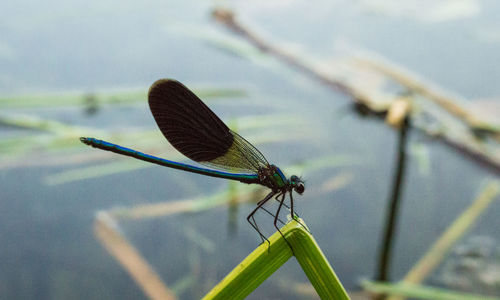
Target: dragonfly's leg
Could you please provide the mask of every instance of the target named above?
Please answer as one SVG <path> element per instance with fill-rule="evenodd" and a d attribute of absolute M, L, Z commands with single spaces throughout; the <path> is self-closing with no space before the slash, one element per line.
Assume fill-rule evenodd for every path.
<path fill-rule="evenodd" d="M 284 201 L 285 195 L 285 193 L 280 193 L 275 199 L 280 203 L 277 210 L 276 215 L 275 213 L 274 225 L 279 232 L 279 228 L 277 226 L 277 219 L 279 218 L 279 214 Z M 279 201 L 278 198 L 279 196 L 283 196 L 282 197 Z"/>
<path fill-rule="evenodd" d="M 278 199 L 281 194 L 278 194 L 275 198 L 275 200 L 286 208 L 290 210 L 290 207 L 283 201 L 279 199 Z"/>
<path fill-rule="evenodd" d="M 276 194 L 274 191 L 272 191 L 267 195 L 266 196 L 266 197 L 258 202 L 257 201 L 257 206 L 260 207 Z M 257 208 L 256 208 L 255 211 L 259 209 Z"/>
<path fill-rule="evenodd" d="M 275 215 L 272 213 L 267 209 L 263 206 L 260 208 L 265 211 L 268 214 L 273 217 L 274 220 Z M 282 224 L 283 225 L 287 224 L 286 223 L 280 219 L 278 217 L 278 222 Z"/>
<path fill-rule="evenodd" d="M 289 210 L 290 210 L 290 208 L 287 204 L 283 202 L 283 204 L 282 205 Z M 275 198 L 275 200 L 278 202 L 282 202 L 278 199 L 279 195 L 279 193 Z"/>
<path fill-rule="evenodd" d="M 252 223 L 250 223 L 259 234 L 260 240 L 261 238 L 261 243 L 263 243 L 268 239 L 262 234 L 261 233 L 261 232 L 254 217 L 254 215 L 251 216 Z"/>
<path fill-rule="evenodd" d="M 292 219 L 293 219 L 299 223 L 305 230 L 309 232 L 308 228 L 305 227 L 301 222 L 296 219 L 295 218 L 296 215 L 298 219 L 300 217 L 294 213 L 294 208 L 293 210 L 294 205 L 293 204 L 293 200 L 292 191 L 290 191 L 290 201 L 291 213 Z"/>
<path fill-rule="evenodd" d="M 280 210 L 283 204 L 286 194 L 286 192 L 284 192 L 279 195 L 282 195 L 278 209 L 275 216 L 274 222 L 274 226 L 281 235 L 291 249 L 293 256 L 294 254 L 294 252 L 292 247 L 283 234 L 277 225 L 277 222 Z"/>
<path fill-rule="evenodd" d="M 286 204 L 285 202 L 284 204 L 283 197 L 280 201 L 279 197 L 283 195 L 283 194 L 280 193 L 278 194 L 274 198 L 279 204 L 280 202 L 278 209 L 278 213 L 276 215 L 272 215 L 276 218 L 277 216 L 279 221 L 279 219 L 278 215 L 279 217 L 280 206 L 282 205 L 286 207 L 288 210 L 289 208 Z M 281 223 L 283 223 L 282 221 Z"/>
<path fill-rule="evenodd" d="M 257 207 L 247 216 L 247 220 L 251 225 L 258 233 L 262 241 L 262 242 L 267 241 L 270 247 L 270 243 L 269 241 L 261 232 L 258 227 L 256 222 L 254 218 L 254 215 L 258 209 L 262 207 L 270 198 L 274 196 L 275 192 L 273 191 L 271 191 L 263 200 L 259 201 Z M 252 222 L 253 220 L 253 224 Z"/>
<path fill-rule="evenodd" d="M 294 207 L 293 202 L 293 198 L 292 191 L 290 191 L 290 207 L 291 215 L 292 219 L 295 219 Z"/>

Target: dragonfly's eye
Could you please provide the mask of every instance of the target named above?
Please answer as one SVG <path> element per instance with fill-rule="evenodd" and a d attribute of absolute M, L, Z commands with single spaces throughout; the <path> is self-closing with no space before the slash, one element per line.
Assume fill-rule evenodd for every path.
<path fill-rule="evenodd" d="M 301 182 L 299 182 L 295 185 L 294 189 L 298 194 L 302 194 L 305 190 L 305 185 Z"/>

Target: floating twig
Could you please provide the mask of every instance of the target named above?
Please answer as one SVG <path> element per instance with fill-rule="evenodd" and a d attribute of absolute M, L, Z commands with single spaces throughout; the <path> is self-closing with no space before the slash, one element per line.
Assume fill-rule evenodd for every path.
<path fill-rule="evenodd" d="M 410 105 L 403 107 L 404 114 L 413 113 L 412 120 L 416 121 L 416 115 L 422 115 L 421 122 L 412 122 L 413 127 L 436 139 L 483 166 L 485 165 L 496 174 L 500 174 L 500 157 L 497 150 L 497 143 L 491 149 L 486 142 L 476 138 L 476 130 L 495 133 L 495 127 L 490 124 L 486 124 L 471 114 L 452 98 L 438 92 L 434 89 L 429 88 L 411 77 L 396 72 L 395 68 L 383 67 L 373 63 L 370 70 L 378 72 L 380 76 L 384 76 L 402 85 L 409 94 L 407 98 Z M 320 65 L 288 53 L 287 51 L 266 41 L 239 22 L 232 11 L 222 9 L 215 9 L 212 14 L 215 19 L 233 32 L 242 37 L 259 50 L 276 58 L 316 80 L 325 84 L 349 96 L 358 107 L 377 117 L 385 117 L 394 100 L 401 99 L 401 95 L 389 94 L 374 90 L 364 89 L 360 84 L 361 70 L 355 68 L 356 64 L 360 65 L 360 60 L 352 65 L 338 64 L 344 68 L 343 73 L 325 70 Z M 420 98 L 429 98 L 454 116 L 467 124 L 470 130 L 464 129 L 458 133 L 438 132 L 428 127 L 425 121 L 425 115 L 416 110 L 415 99 Z M 443 114 L 439 114 L 430 116 L 440 122 Z M 393 122 L 393 116 L 389 117 L 388 122 Z M 454 122 L 449 129 L 457 126 Z"/>

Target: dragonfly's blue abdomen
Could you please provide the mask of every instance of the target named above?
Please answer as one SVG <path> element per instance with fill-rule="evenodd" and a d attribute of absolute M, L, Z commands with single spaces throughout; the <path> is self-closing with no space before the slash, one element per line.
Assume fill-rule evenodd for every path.
<path fill-rule="evenodd" d="M 209 169 L 173 161 L 154 156 L 121 146 L 108 142 L 93 138 L 81 138 L 82 142 L 93 147 L 136 158 L 145 161 L 150 162 L 164 166 L 177 169 L 209 176 L 235 180 L 246 183 L 259 183 L 258 176 L 257 174 L 252 174 L 232 173 Z"/>

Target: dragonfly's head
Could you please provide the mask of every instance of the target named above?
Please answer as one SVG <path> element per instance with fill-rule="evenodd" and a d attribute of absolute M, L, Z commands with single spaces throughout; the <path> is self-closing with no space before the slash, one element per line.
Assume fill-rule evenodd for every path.
<path fill-rule="evenodd" d="M 298 194 L 302 194 L 305 190 L 305 185 L 301 178 L 295 175 L 292 175 L 290 178 L 290 184 L 291 186 Z"/>

